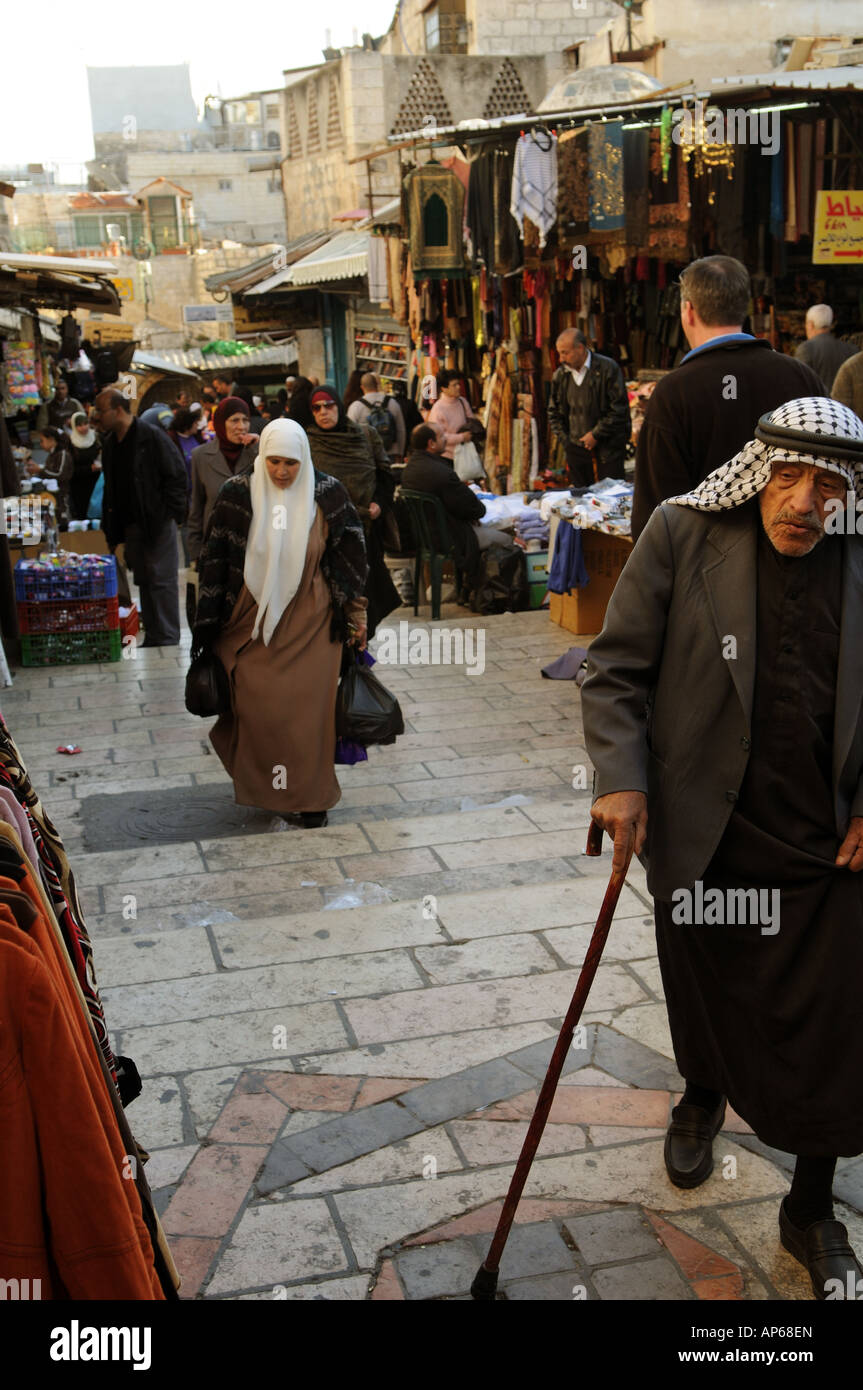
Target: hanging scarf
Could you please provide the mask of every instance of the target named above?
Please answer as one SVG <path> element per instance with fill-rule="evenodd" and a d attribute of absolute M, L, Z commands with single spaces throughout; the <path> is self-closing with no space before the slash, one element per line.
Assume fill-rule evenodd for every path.
<path fill-rule="evenodd" d="M 220 450 L 223 456 L 233 470 L 244 448 L 244 444 L 234 444 L 229 441 L 226 431 L 226 420 L 236 413 L 243 413 L 249 420 L 250 414 L 248 405 L 238 397 L 228 397 L 220 402 L 213 415 L 213 424 L 219 444 Z"/>
<path fill-rule="evenodd" d="M 771 479 L 773 463 L 781 462 L 816 466 L 841 475 L 859 501 L 863 501 L 863 423 L 853 411 L 830 398 L 808 397 L 790 401 L 761 417 L 752 440 L 731 460 L 714 471 L 691 492 L 668 499 L 670 503 L 711 512 L 732 509 L 745 504 L 763 489 Z"/>
<path fill-rule="evenodd" d="M 259 606 L 251 639 L 261 634 L 264 645 L 268 645 L 279 621 L 298 590 L 305 566 L 309 532 L 315 519 L 314 472 L 307 438 L 301 427 L 286 418 L 270 421 L 263 430 L 251 480 L 252 517 L 246 549 L 244 581 Z M 301 466 L 292 486 L 280 489 L 270 478 L 266 465 L 268 455 L 300 460 Z"/>
<path fill-rule="evenodd" d="M 367 426 L 362 426 L 348 419 L 336 393 L 326 386 L 315 390 L 311 400 L 332 399 L 340 406 L 336 425 L 326 430 L 316 423 L 309 426 L 307 432 L 308 442 L 315 467 L 320 471 L 335 477 L 345 486 L 355 507 L 366 510 L 374 498 L 377 482 L 377 467 Z"/>
<path fill-rule="evenodd" d="M 624 228 L 623 130 L 621 122 L 591 124 L 589 131 L 589 177 L 590 197 L 589 220 L 591 231 L 615 231 Z"/>

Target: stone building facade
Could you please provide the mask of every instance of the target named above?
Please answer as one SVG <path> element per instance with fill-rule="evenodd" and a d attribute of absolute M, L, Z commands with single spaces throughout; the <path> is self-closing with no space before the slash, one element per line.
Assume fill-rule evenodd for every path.
<path fill-rule="evenodd" d="M 284 241 L 286 231 L 278 150 L 268 155 L 251 151 L 219 150 L 188 153 L 178 151 L 137 153 L 128 155 L 128 185 L 134 190 L 161 176 L 180 185 L 192 194 L 196 221 L 202 238 L 208 240 L 228 239 L 252 243 Z"/>
<path fill-rule="evenodd" d="M 610 0 L 432 0 L 402 0 L 381 50 L 393 54 L 441 54 L 457 52 L 469 55 L 534 55 L 559 54 L 570 45 L 595 33 L 607 18 L 619 15 L 619 7 Z"/>
<path fill-rule="evenodd" d="M 327 226 L 336 214 L 369 206 L 369 177 L 371 181 L 372 212 L 400 193 L 398 157 L 384 153 L 368 165 L 350 161 L 373 149 L 385 149 L 389 135 L 416 131 L 434 120 L 441 128 L 467 118 L 489 118 L 533 110 L 563 70 L 564 58 L 558 54 L 510 58 L 499 56 L 415 56 L 354 48 L 287 87 L 283 96 L 283 179 L 288 240 Z"/>

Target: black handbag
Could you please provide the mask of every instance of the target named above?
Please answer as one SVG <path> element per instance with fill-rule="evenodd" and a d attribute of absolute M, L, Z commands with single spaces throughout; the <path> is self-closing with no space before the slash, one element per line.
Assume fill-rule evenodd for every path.
<path fill-rule="evenodd" d="M 463 397 L 460 398 L 465 415 L 465 428 L 471 435 L 471 442 L 478 447 L 484 444 L 486 437 L 486 431 L 480 419 L 475 415 L 469 415 L 466 403 Z"/>
<path fill-rule="evenodd" d="M 365 747 L 375 744 L 392 744 L 404 731 L 404 721 L 398 701 L 382 684 L 356 654 L 356 659 L 345 657 L 346 663 L 338 689 L 336 707 L 336 729 L 337 737 L 358 743 Z"/>
<path fill-rule="evenodd" d="M 232 707 L 229 681 L 224 666 L 214 652 L 204 651 L 192 661 L 186 676 L 185 687 L 185 705 L 188 712 L 201 717 L 210 717 L 230 712 Z"/>

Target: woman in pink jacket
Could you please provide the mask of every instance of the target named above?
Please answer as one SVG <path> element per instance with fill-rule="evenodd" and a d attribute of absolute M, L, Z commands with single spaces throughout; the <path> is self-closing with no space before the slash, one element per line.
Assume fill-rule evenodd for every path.
<path fill-rule="evenodd" d="M 460 443 L 470 441 L 473 437 L 467 422 L 476 417 L 466 397 L 461 392 L 462 374 L 453 370 L 443 370 L 437 376 L 438 397 L 429 414 L 427 423 L 443 430 L 445 435 L 445 447 L 440 457 L 453 465 L 455 447 Z"/>

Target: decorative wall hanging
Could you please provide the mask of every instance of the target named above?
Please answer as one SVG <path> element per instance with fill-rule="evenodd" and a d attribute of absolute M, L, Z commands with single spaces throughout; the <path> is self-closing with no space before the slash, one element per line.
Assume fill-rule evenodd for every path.
<path fill-rule="evenodd" d="M 465 190 L 459 179 L 450 171 L 433 161 L 411 172 L 405 181 L 408 209 L 411 258 L 415 275 L 464 271 L 463 237 L 462 232 Z"/>

